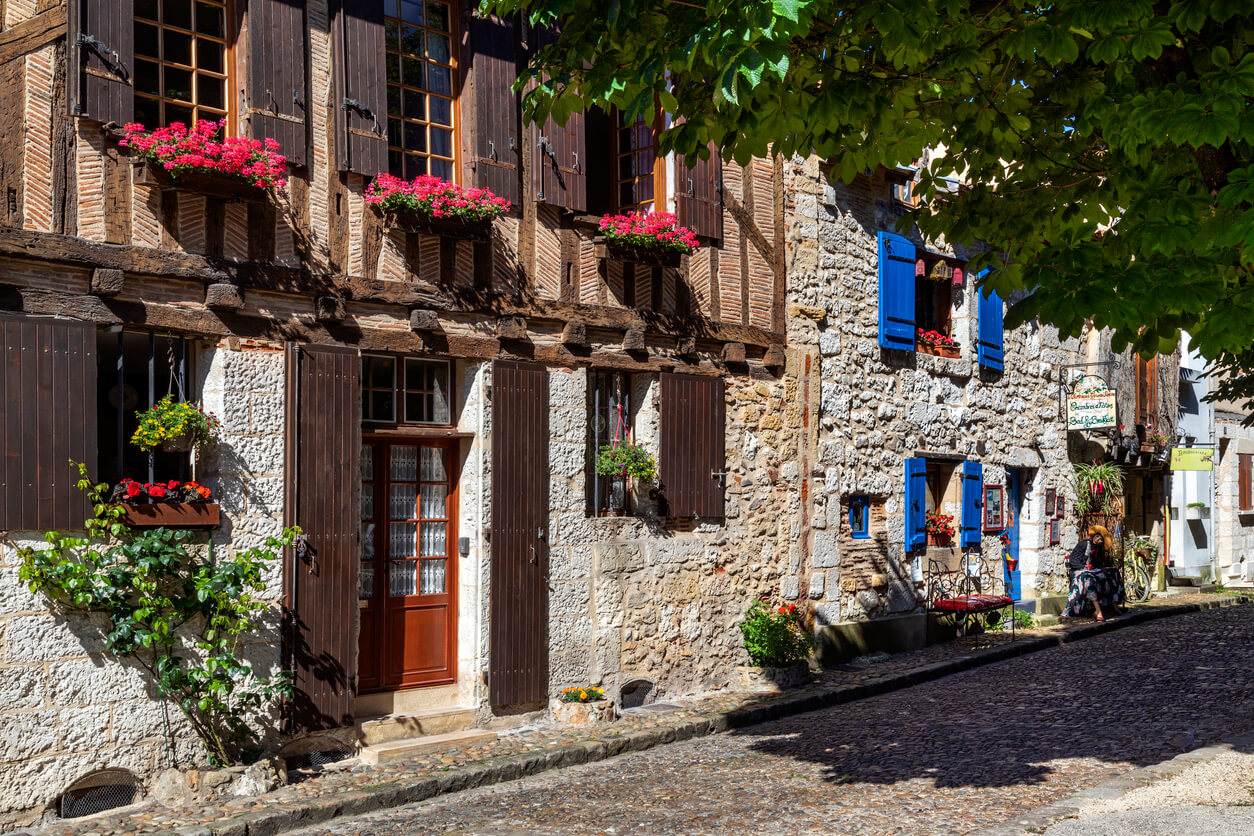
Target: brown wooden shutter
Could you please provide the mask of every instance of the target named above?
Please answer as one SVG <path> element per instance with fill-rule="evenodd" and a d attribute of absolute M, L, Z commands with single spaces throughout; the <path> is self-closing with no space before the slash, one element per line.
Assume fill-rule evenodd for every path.
<path fill-rule="evenodd" d="M 86 495 L 75 486 L 80 476 L 71 461 L 87 464 L 90 476 L 97 477 L 96 374 L 96 328 L 90 324 L 75 321 L 6 315 L 0 316 L 2 362 L 0 366 L 0 391 L 4 394 L 0 411 L 0 437 L 4 445 L 4 463 L 0 470 L 0 530 L 82 530 L 90 512 Z"/>
<path fill-rule="evenodd" d="M 491 704 L 501 706 L 542 702 L 548 698 L 548 396 L 547 371 L 539 365 L 498 361 L 493 363 L 492 420 L 492 510 L 491 525 L 489 685 Z"/>
<path fill-rule="evenodd" d="M 68 19 L 69 70 L 66 74 L 68 89 L 67 99 L 70 114 L 102 123 L 114 122 L 121 125 L 132 121 L 134 116 L 133 68 L 134 15 L 132 0 L 70 0 Z"/>
<path fill-rule="evenodd" d="M 360 356 L 354 348 L 288 344 L 287 353 L 286 467 L 288 472 L 286 524 L 300 526 L 306 541 L 285 562 L 288 628 L 285 633 L 287 665 L 295 673 L 295 692 L 288 715 L 293 732 L 341 727 L 352 723 L 357 655 L 359 532 L 358 471 L 361 446 Z"/>
<path fill-rule="evenodd" d="M 517 77 L 517 36 L 512 20 L 474 15 L 471 24 L 471 46 L 473 50 L 472 78 L 474 90 L 475 134 L 474 143 L 475 182 L 479 187 L 486 188 L 517 205 L 521 199 L 519 172 L 519 118 L 518 97 L 511 87 Z"/>
<path fill-rule="evenodd" d="M 1254 454 L 1238 454 L 1238 483 L 1239 501 L 1238 506 L 1239 510 L 1246 510 L 1251 508 L 1254 501 L 1254 464 Z"/>
<path fill-rule="evenodd" d="M 532 152 L 531 180 L 534 200 L 578 212 L 586 212 L 588 208 L 586 175 L 588 162 L 585 150 L 587 132 L 584 113 L 570 113 L 565 125 L 559 125 L 551 117 L 540 125 L 532 125 L 529 134 Z M 537 47 L 553 43 L 557 38 L 553 30 L 537 29 L 532 33 L 532 40 Z"/>
<path fill-rule="evenodd" d="M 725 399 L 723 378 L 665 373 L 661 375 L 660 424 L 660 477 L 669 517 L 724 517 L 725 452 L 724 443 Z"/>
<path fill-rule="evenodd" d="M 336 165 L 338 169 L 372 176 L 388 170 L 386 133 L 387 127 L 387 109 L 385 67 L 386 63 L 382 0 L 340 0 L 334 24 L 333 62 L 335 69 L 334 105 L 336 124 Z"/>
<path fill-rule="evenodd" d="M 308 102 L 306 86 L 306 37 L 304 0 L 251 0 L 248 12 L 248 111 L 252 136 L 257 139 L 274 138 L 279 142 L 281 151 L 292 165 L 303 166 L 307 161 L 307 137 L 306 126 Z"/>
<path fill-rule="evenodd" d="M 676 213 L 679 224 L 688 227 L 699 236 L 717 240 L 722 239 L 722 164 L 717 148 L 711 143 L 709 159 L 703 160 L 696 154 L 677 157 L 676 174 Z"/>

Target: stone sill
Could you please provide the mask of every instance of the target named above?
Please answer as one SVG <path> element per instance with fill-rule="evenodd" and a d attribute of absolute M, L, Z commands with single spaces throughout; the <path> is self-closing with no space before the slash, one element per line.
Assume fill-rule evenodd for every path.
<path fill-rule="evenodd" d="M 961 357 L 953 358 L 919 352 L 915 352 L 916 367 L 921 370 L 956 378 L 971 378 L 973 371 L 973 364 L 970 358 Z"/>

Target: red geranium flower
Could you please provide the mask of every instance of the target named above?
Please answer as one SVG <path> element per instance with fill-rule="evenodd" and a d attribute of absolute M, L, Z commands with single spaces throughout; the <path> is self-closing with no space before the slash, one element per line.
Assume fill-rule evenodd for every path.
<path fill-rule="evenodd" d="M 128 479 L 123 481 L 126 483 L 125 491 L 127 498 L 133 498 L 137 497 L 143 493 L 143 489 L 137 482 Z"/>
<path fill-rule="evenodd" d="M 155 484 L 148 487 L 148 493 L 151 498 L 164 498 L 167 493 L 167 488 L 159 484 Z"/>

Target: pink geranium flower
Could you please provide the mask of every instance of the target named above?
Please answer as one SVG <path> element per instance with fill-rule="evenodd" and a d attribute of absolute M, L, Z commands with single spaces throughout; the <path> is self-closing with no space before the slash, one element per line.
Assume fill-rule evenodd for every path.
<path fill-rule="evenodd" d="M 431 175 L 422 175 L 409 182 L 386 173 L 380 173 L 365 190 L 365 200 L 387 212 L 411 212 L 429 219 L 454 219 L 471 222 L 487 221 L 508 211 L 512 203 L 484 188 L 465 188 Z"/>
<path fill-rule="evenodd" d="M 168 171 L 175 177 L 188 172 L 213 172 L 239 178 L 258 188 L 283 187 L 286 183 L 287 159 L 277 151 L 278 143 L 272 139 L 259 140 L 246 137 L 224 136 L 225 120 L 218 121 L 198 120 L 191 128 L 178 122 L 150 131 L 137 122 L 125 125 L 125 136 L 118 145 L 129 148 L 133 156 L 148 160 Z"/>
<path fill-rule="evenodd" d="M 598 227 L 608 240 L 635 247 L 684 253 L 691 253 L 700 246 L 699 240 L 691 230 L 678 224 L 675 215 L 661 212 L 634 212 L 624 215 L 607 215 L 602 218 Z"/>

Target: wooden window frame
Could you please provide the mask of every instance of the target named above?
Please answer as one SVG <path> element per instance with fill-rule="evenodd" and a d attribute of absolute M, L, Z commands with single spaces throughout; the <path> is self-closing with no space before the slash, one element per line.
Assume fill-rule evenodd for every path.
<path fill-rule="evenodd" d="M 202 0 L 223 9 L 223 38 L 202 35 L 195 29 L 195 0 L 190 5 L 193 18 L 190 30 L 134 14 L 131 25 L 140 22 L 157 27 L 163 45 L 161 58 L 154 59 L 150 56 L 140 56 L 136 40 L 133 62 L 141 60 L 158 63 L 164 80 L 164 67 L 171 66 L 192 72 L 192 85 L 190 109 L 192 113 L 190 127 L 196 120 L 223 121 L 226 134 L 232 135 L 236 113 L 234 92 L 236 87 L 235 54 L 233 32 L 235 0 Z M 199 73 L 221 78 L 223 85 L 223 110 L 212 108 L 210 114 L 201 113 L 202 105 L 198 104 L 197 77 Z M 188 35 L 192 38 L 192 65 L 182 65 L 167 60 L 164 56 L 164 33 L 168 30 Z M 198 69 L 199 57 L 197 42 L 201 37 L 223 45 L 223 69 L 222 73 Z M 155 102 L 161 116 L 157 124 L 143 126 L 150 130 L 170 125 L 170 121 L 165 115 L 167 105 L 187 107 L 187 103 L 164 95 L 168 87 L 162 83 L 163 92 L 157 96 L 134 89 L 133 95 L 136 101 Z"/>
<path fill-rule="evenodd" d="M 625 114 L 615 107 L 610 110 L 612 207 L 612 214 L 625 214 L 635 211 L 667 212 L 669 207 L 669 178 L 666 163 L 667 157 L 658 155 L 657 137 L 659 125 L 663 123 L 665 117 L 659 106 L 655 106 L 651 129 L 651 145 L 624 151 L 620 145 L 620 134 L 627 126 L 620 124 Z M 639 201 L 634 204 L 620 204 L 620 187 L 629 180 L 636 183 L 650 179 L 653 184 L 653 196 L 650 201 Z M 650 149 L 654 152 L 652 158 L 653 164 L 650 172 L 625 178 L 621 176 L 620 162 L 626 156 L 639 154 Z M 634 130 L 644 126 L 644 121 L 638 118 L 630 127 Z M 652 210 L 642 209 L 643 203 L 652 203 Z"/>
<path fill-rule="evenodd" d="M 602 406 L 598 400 L 603 380 L 609 380 L 611 387 L 615 377 L 622 377 L 622 404 L 626 417 L 628 433 L 634 432 L 634 420 L 632 396 L 635 375 L 630 372 L 599 369 L 587 369 L 587 447 L 586 512 L 588 517 L 613 516 L 601 514 L 602 508 L 608 508 L 610 478 L 597 474 L 595 466 L 600 446 L 612 442 L 614 429 L 607 422 L 606 437 L 601 437 L 597 421 Z M 629 493 L 625 499 L 624 516 L 636 516 Z M 614 404 L 612 399 L 603 408 L 609 411 L 611 421 Z"/>
<path fill-rule="evenodd" d="M 927 331 L 935 330 L 947 336 L 952 336 L 953 288 L 951 282 L 931 278 L 926 276 L 915 276 L 915 328 Z M 930 300 L 926 305 L 933 316 L 930 321 L 925 321 L 925 299 Z M 921 347 L 916 344 L 916 351 Z"/>
<path fill-rule="evenodd" d="M 1254 510 L 1254 469 L 1254 454 L 1244 453 L 1239 453 L 1237 473 L 1238 479 L 1238 512 L 1249 513 Z"/>
<path fill-rule="evenodd" d="M 453 403 L 451 395 L 453 375 L 452 364 L 448 359 L 417 356 L 404 356 L 402 360 L 396 386 L 397 392 L 402 399 L 399 423 L 408 425 L 429 426 L 452 426 L 452 417 Z M 409 418 L 408 396 L 411 392 L 408 385 L 408 368 L 411 363 L 442 365 L 445 370 L 445 394 L 447 401 L 448 421 L 423 421 Z M 419 389 L 414 394 L 434 394 L 435 390 Z"/>
<path fill-rule="evenodd" d="M 1135 359 L 1136 411 L 1136 423 L 1148 430 L 1154 428 L 1157 418 L 1157 403 L 1158 399 L 1157 384 L 1157 354 L 1147 360 L 1136 354 Z"/>
<path fill-rule="evenodd" d="M 396 84 L 388 78 L 385 69 L 384 82 L 385 107 L 384 122 L 389 171 L 393 151 L 401 154 L 401 170 L 393 175 L 406 178 L 404 172 L 404 157 L 408 155 L 425 157 L 427 161 L 427 173 L 431 174 L 431 159 L 448 161 L 452 175 L 445 179 L 456 184 L 461 181 L 461 121 L 460 117 L 461 95 L 459 53 L 461 46 L 461 5 L 453 0 L 442 0 L 450 15 L 448 33 L 405 22 L 399 15 L 400 0 L 396 0 L 398 16 L 392 16 L 384 12 L 384 39 L 385 61 L 390 61 L 393 57 L 412 54 L 392 50 L 387 39 L 388 24 L 394 22 L 399 26 L 415 26 L 423 33 L 430 32 L 450 38 L 449 63 L 434 61 L 424 56 L 415 59 L 424 63 L 447 67 L 450 72 L 450 95 L 446 96 L 425 89 L 406 85 L 403 78 Z M 430 96 L 449 99 L 450 107 L 451 156 L 433 155 L 430 139 L 430 112 Z M 388 88 L 398 87 L 401 91 L 400 142 L 397 146 L 392 144 L 389 122 L 391 117 Z M 421 120 L 404 117 L 404 94 L 406 90 L 417 91 L 428 98 L 425 118 Z M 426 132 L 427 147 L 425 151 L 409 150 L 405 144 L 405 123 L 421 124 Z M 437 124 L 438 129 L 447 127 Z"/>
<path fill-rule="evenodd" d="M 455 428 L 456 387 L 454 377 L 455 368 L 451 358 L 417 355 L 404 355 L 381 352 L 363 352 L 361 356 L 362 365 L 361 386 L 363 405 L 362 423 L 366 432 L 374 433 L 391 428 L 403 433 L 407 429 L 420 432 L 433 429 L 450 431 L 440 434 L 447 435 Z M 409 420 L 407 414 L 405 375 L 406 364 L 410 361 L 444 364 L 448 373 L 446 394 L 448 402 L 448 422 L 425 422 Z M 393 408 L 392 417 L 388 419 L 365 418 L 364 405 L 369 393 L 386 390 L 371 385 L 364 368 L 367 361 L 380 359 L 393 361 L 392 386 L 392 398 Z"/>

